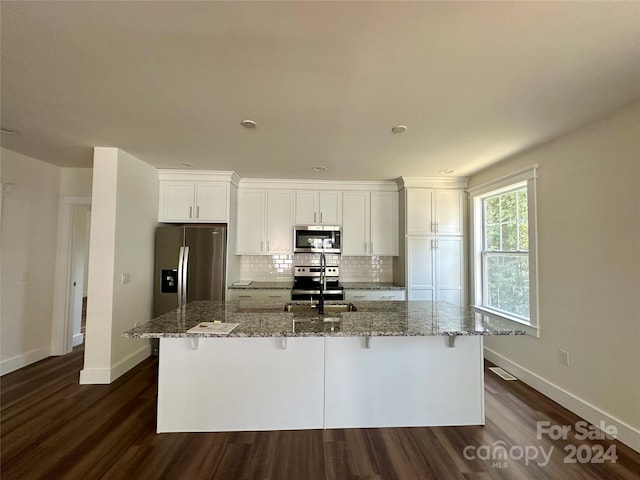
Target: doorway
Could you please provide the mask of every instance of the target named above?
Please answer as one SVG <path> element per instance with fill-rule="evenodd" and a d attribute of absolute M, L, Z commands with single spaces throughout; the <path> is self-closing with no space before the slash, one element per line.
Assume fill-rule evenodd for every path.
<path fill-rule="evenodd" d="M 83 306 L 86 302 L 89 250 L 89 242 L 91 210 L 91 196 L 63 196 L 60 201 L 59 228 L 56 267 L 56 277 L 54 299 L 54 315 L 52 337 L 52 355 L 63 355 L 72 351 L 73 347 L 84 343 L 84 334 L 82 330 Z"/>

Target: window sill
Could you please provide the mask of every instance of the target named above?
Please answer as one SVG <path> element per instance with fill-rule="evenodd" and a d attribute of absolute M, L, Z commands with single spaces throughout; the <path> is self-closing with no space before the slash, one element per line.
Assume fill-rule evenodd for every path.
<path fill-rule="evenodd" d="M 539 339 L 539 327 L 533 326 L 527 323 L 512 316 L 495 311 L 487 309 L 483 307 L 471 305 L 471 309 L 480 314 L 493 318 L 498 319 L 512 323 L 514 327 L 524 330 L 526 334 L 534 337 Z"/>

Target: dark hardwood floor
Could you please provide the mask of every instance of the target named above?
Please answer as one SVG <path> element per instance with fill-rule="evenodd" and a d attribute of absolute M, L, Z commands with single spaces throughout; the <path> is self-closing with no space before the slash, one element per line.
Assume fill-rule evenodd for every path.
<path fill-rule="evenodd" d="M 536 422 L 546 420 L 556 425 L 575 425 L 580 419 L 519 381 L 505 382 L 491 372 L 486 371 L 486 426 L 419 428 L 358 429 L 258 432 L 155 434 L 155 414 L 157 359 L 150 358 L 110 385 L 78 385 L 78 376 L 82 365 L 83 347 L 79 346 L 69 355 L 46 359 L 1 378 L 1 480 L 60 479 L 219 479 L 223 480 L 290 479 L 300 480 L 343 479 L 439 479 L 639 479 L 640 455 L 619 442 L 607 440 L 576 440 L 573 432 L 566 440 L 552 440 L 546 435 L 536 439 Z M 581 448 L 581 460 L 597 456 L 599 449 L 614 449 L 617 456 L 615 463 L 564 463 L 571 444 Z M 522 450 L 552 450 L 548 464 L 543 462 L 541 454 L 527 465 L 524 458 L 517 458 Z M 502 443 L 510 453 L 505 460 L 484 460 L 482 454 L 495 452 Z"/>

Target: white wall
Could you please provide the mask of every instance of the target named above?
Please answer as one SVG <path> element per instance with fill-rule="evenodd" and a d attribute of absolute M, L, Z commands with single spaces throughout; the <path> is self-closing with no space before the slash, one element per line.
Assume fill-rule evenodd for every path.
<path fill-rule="evenodd" d="M 2 207 L 2 227 L 0 252 L 2 269 L 0 336 L 0 372 L 4 374 L 49 356 L 51 351 L 51 328 L 53 305 L 60 175 L 60 168 L 2 148 L 0 152 L 2 181 L 4 188 Z"/>
<path fill-rule="evenodd" d="M 540 338 L 527 337 L 488 337 L 485 341 L 486 357 L 593 423 L 603 420 L 618 425 L 621 440 L 635 448 L 640 449 L 640 104 L 635 104 L 608 117 L 472 176 L 469 186 L 477 185 L 533 164 L 538 164 L 538 229 Z M 562 366 L 558 360 L 558 349 L 569 352 L 570 366 Z"/>
<path fill-rule="evenodd" d="M 158 172 L 149 165 L 118 148 L 94 148 L 93 198 L 92 202 L 87 319 L 85 349 L 85 364 L 80 376 L 80 383 L 110 383 L 149 355 L 149 341 L 124 338 L 121 334 L 136 324 L 150 319 L 152 311 L 153 262 L 154 233 L 157 222 Z M 121 284 L 121 273 L 128 273 L 131 281 L 125 285 Z"/>
<path fill-rule="evenodd" d="M 60 195 L 89 196 L 92 194 L 92 184 L 93 168 L 61 168 L 60 181 Z"/>

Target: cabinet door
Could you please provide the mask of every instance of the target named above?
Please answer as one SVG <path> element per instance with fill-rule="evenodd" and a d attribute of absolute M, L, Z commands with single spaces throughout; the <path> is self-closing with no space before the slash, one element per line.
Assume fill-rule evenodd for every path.
<path fill-rule="evenodd" d="M 372 192 L 371 197 L 370 220 L 370 251 L 372 255 L 398 255 L 398 216 L 397 193 L 393 192 Z"/>
<path fill-rule="evenodd" d="M 195 184 L 196 192 L 195 213 L 194 218 L 199 221 L 218 222 L 228 222 L 227 190 L 228 184 L 224 182 L 198 182 Z"/>
<path fill-rule="evenodd" d="M 326 225 L 342 225 L 342 192 L 334 191 L 321 191 L 319 194 L 319 214 L 318 223 Z"/>
<path fill-rule="evenodd" d="M 161 214 L 159 220 L 164 222 L 181 221 L 189 221 L 193 219 L 194 211 L 193 212 L 194 200 L 194 182 L 166 181 L 162 181 L 160 187 L 160 210 Z"/>
<path fill-rule="evenodd" d="M 318 193 L 315 191 L 296 191 L 295 223 L 297 225 L 311 225 L 319 223 L 318 203 Z"/>
<path fill-rule="evenodd" d="M 434 207 L 435 217 L 434 221 L 436 228 L 436 234 L 443 235 L 463 235 L 463 211 L 464 193 L 458 190 L 435 190 L 434 197 L 435 209 Z"/>
<path fill-rule="evenodd" d="M 266 252 L 265 239 L 265 203 L 266 197 L 265 190 L 261 189 L 240 189 L 238 195 L 237 231 L 236 254 L 262 254 Z"/>
<path fill-rule="evenodd" d="M 435 240 L 435 265 L 437 292 L 436 296 L 438 300 L 444 300 L 462 306 L 463 276 L 463 241 L 462 237 L 440 237 Z"/>
<path fill-rule="evenodd" d="M 407 239 L 408 281 L 408 300 L 433 300 L 433 296 L 436 280 L 434 272 L 434 237 L 411 237 Z"/>
<path fill-rule="evenodd" d="M 432 215 L 433 189 L 411 188 L 406 190 L 407 210 L 407 234 L 425 235 L 429 235 L 433 233 L 434 220 Z"/>
<path fill-rule="evenodd" d="M 268 190 L 266 219 L 267 223 L 267 242 L 266 249 L 268 253 L 276 253 L 291 254 L 293 251 L 293 204 L 294 192 L 287 190 Z"/>
<path fill-rule="evenodd" d="M 343 197 L 343 216 L 344 224 L 342 230 L 342 255 L 369 255 L 370 250 L 369 213 L 370 204 L 368 192 L 344 192 Z"/>

